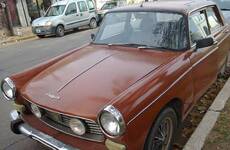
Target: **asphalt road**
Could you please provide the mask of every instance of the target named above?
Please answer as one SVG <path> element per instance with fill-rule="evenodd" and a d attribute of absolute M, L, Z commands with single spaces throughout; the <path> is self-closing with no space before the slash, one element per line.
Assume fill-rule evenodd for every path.
<path fill-rule="evenodd" d="M 49 37 L 42 39 L 37 39 L 19 43 L 12 45 L 7 46 L 3 48 L 0 48 L 0 80 L 9 75 L 18 72 L 42 62 L 70 50 L 81 46 L 89 42 L 90 42 L 90 34 L 96 30 L 79 30 L 81 31 L 69 33 L 63 37 L 59 38 L 53 37 Z M 9 113 L 13 108 L 10 102 L 6 102 L 1 93 L 0 95 L 0 150 L 31 150 L 48 149 L 40 144 L 28 138 L 21 135 L 17 135 L 13 134 L 10 130 L 10 122 Z"/>

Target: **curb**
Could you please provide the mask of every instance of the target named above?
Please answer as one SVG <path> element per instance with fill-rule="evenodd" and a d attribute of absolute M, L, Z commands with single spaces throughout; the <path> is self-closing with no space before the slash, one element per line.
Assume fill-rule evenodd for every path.
<path fill-rule="evenodd" d="M 1 42 L 0 41 L 0 45 L 5 45 L 9 43 L 14 43 L 19 41 L 23 41 L 29 39 L 34 38 L 37 36 L 35 35 L 29 35 L 31 36 L 21 37 L 17 38 L 8 40 Z"/>
<path fill-rule="evenodd" d="M 191 136 L 186 144 L 183 149 L 184 150 L 201 150 L 204 144 L 207 137 L 211 131 L 215 124 L 222 110 L 223 110 L 226 103 L 230 96 L 230 78 L 229 78 L 222 89 L 221 90 L 210 107 L 209 108 L 209 109 L 204 116 L 202 120 L 194 132 Z"/>

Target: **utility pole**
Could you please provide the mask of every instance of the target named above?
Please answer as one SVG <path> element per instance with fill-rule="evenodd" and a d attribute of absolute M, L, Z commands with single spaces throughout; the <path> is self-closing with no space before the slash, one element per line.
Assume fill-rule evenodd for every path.
<path fill-rule="evenodd" d="M 8 24 L 8 27 L 10 31 L 10 35 L 14 35 L 13 26 L 12 19 L 10 11 L 9 6 L 6 0 L 4 0 L 1 5 L 6 5 L 4 6 L 6 13 L 7 20 Z"/>

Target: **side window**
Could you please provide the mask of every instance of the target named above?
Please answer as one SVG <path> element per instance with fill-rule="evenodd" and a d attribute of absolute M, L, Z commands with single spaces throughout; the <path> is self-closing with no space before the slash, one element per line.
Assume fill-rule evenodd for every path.
<path fill-rule="evenodd" d="M 77 10 L 76 3 L 70 3 L 68 6 L 65 14 L 68 15 L 77 13 Z"/>
<path fill-rule="evenodd" d="M 194 14 L 192 14 L 189 18 L 189 30 L 191 38 L 191 42 L 194 43 L 195 43 L 196 40 L 202 39 L 208 36 L 209 34 L 210 36 L 210 33 L 207 21 L 205 15 L 205 11 L 201 11 L 199 12 L 198 12 Z"/>
<path fill-rule="evenodd" d="M 86 3 L 84 1 L 80 1 L 79 3 L 78 1 L 78 5 L 80 12 L 84 12 L 88 10 L 87 7 Z"/>
<path fill-rule="evenodd" d="M 93 0 L 89 0 L 87 1 L 89 9 L 90 10 L 94 10 L 95 8 L 95 6 Z"/>
<path fill-rule="evenodd" d="M 215 10 L 214 12 L 214 7 L 210 7 L 212 8 L 209 8 L 206 10 L 207 14 L 207 16 L 211 32 L 215 31 L 221 27 L 222 26 L 220 21 L 219 21 L 217 16 L 216 15 Z"/>

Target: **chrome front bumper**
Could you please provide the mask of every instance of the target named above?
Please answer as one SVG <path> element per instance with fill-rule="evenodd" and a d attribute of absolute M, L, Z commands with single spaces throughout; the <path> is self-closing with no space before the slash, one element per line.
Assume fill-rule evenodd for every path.
<path fill-rule="evenodd" d="M 20 133 L 25 135 L 43 144 L 52 149 L 57 150 L 79 150 L 79 149 L 71 147 L 71 146 L 65 144 L 60 141 L 57 140 L 52 137 L 37 130 L 28 125 L 29 124 L 24 123 L 20 123 L 20 124 L 16 126 L 17 129 Z M 12 110 L 10 114 L 11 120 L 14 121 L 21 119 L 19 114 L 16 110 Z"/>

